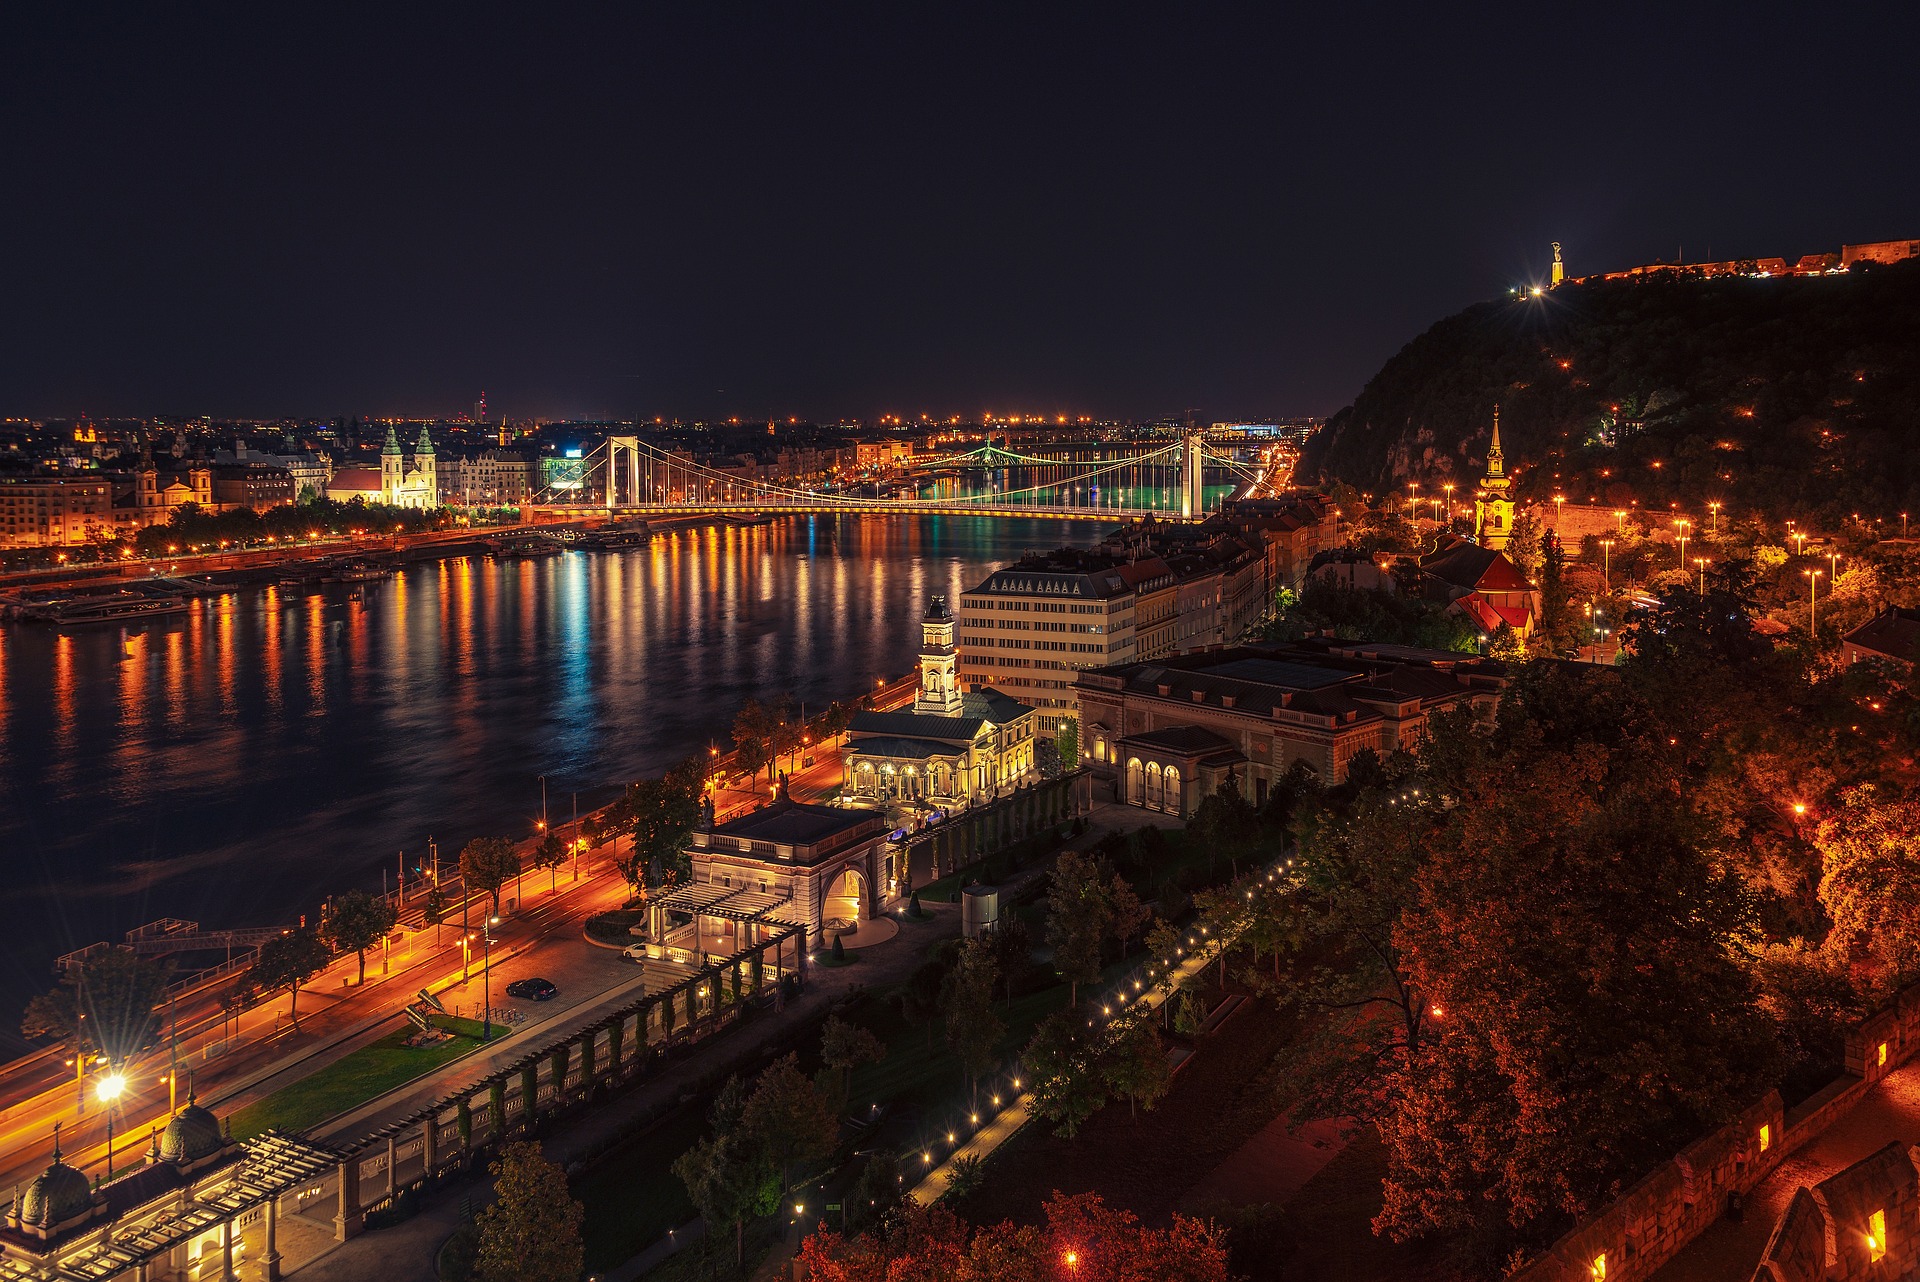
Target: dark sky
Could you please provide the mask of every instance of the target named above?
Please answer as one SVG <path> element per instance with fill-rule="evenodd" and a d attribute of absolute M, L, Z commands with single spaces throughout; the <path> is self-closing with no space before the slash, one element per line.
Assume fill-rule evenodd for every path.
<path fill-rule="evenodd" d="M 1210 416 L 1323 413 L 1344 405 L 1385 358 L 1435 319 L 1542 271 L 1557 238 L 1576 273 L 1671 256 L 1796 255 L 1859 240 L 1920 236 L 1920 6 L 1631 10 L 1617 5 L 1450 6 L 932 5 L 694 3 L 684 5 L 344 6 L 5 5 L 0 18 L 0 413 L 460 413 L 482 391 L 507 415 L 846 415 L 1041 412 L 1146 417 L 1197 407 Z"/>

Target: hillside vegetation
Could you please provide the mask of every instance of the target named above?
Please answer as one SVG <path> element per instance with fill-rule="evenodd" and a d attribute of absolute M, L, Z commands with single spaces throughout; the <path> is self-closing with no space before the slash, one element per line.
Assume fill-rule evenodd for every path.
<path fill-rule="evenodd" d="M 1500 404 L 1503 446 L 1523 496 L 1662 507 L 1722 500 L 1734 511 L 1835 520 L 1855 514 L 1894 520 L 1920 503 L 1920 260 L 1828 278 L 1657 278 L 1563 286 L 1541 298 L 1523 297 L 1480 303 L 1434 325 L 1395 355 L 1309 445 L 1303 472 L 1375 492 L 1413 479 L 1428 493 L 1449 480 L 1467 497 L 1481 472 L 1494 404 Z"/>

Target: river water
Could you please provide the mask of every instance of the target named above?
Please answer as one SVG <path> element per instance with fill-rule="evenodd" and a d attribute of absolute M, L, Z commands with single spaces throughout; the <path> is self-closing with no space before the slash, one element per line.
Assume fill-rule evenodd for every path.
<path fill-rule="evenodd" d="M 660 536 L 644 549 L 506 562 L 477 557 L 419 564 L 362 590 L 249 588 L 195 602 L 188 616 L 139 626 L 62 632 L 35 625 L 0 625 L 0 855 L 8 882 L 0 914 L 0 1051 L 16 1045 L 18 1007 L 51 982 L 55 956 L 166 916 L 214 927 L 281 924 L 314 913 L 324 896 L 422 862 L 431 836 L 446 861 L 472 836 L 530 834 L 545 801 L 556 823 L 615 794 L 622 781 L 658 771 L 712 743 L 728 747 L 733 714 L 744 698 L 789 692 L 812 711 L 914 667 L 920 614 L 928 593 L 957 595 L 1024 550 L 1095 542 L 1108 527 L 1086 521 L 882 516 L 795 518 L 752 529 L 711 529 Z"/>

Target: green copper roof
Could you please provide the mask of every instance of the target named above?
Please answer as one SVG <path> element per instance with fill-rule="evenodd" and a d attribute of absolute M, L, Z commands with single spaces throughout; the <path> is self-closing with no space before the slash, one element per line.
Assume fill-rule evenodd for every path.
<path fill-rule="evenodd" d="M 402 451 L 395 429 L 390 425 L 382 451 L 382 455 L 401 455 Z"/>

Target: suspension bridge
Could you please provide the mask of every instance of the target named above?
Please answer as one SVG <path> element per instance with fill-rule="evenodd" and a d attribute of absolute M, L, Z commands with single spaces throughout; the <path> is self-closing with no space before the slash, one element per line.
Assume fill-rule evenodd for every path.
<path fill-rule="evenodd" d="M 1139 518 L 1199 520 L 1217 503 L 1209 499 L 1209 480 L 1223 481 L 1232 493 L 1251 493 L 1285 481 L 1278 453 L 1270 450 L 1251 463 L 1213 448 L 1200 434 L 1162 445 L 1138 447 L 1087 444 L 1043 446 L 1027 454 L 989 443 L 968 451 L 902 460 L 883 476 L 811 485 L 750 475 L 754 469 L 703 462 L 635 436 L 612 436 L 580 461 L 572 476 L 537 493 L 534 503 L 555 515 L 610 515 L 616 518 L 655 515 L 949 514 L 1103 520 Z"/>

